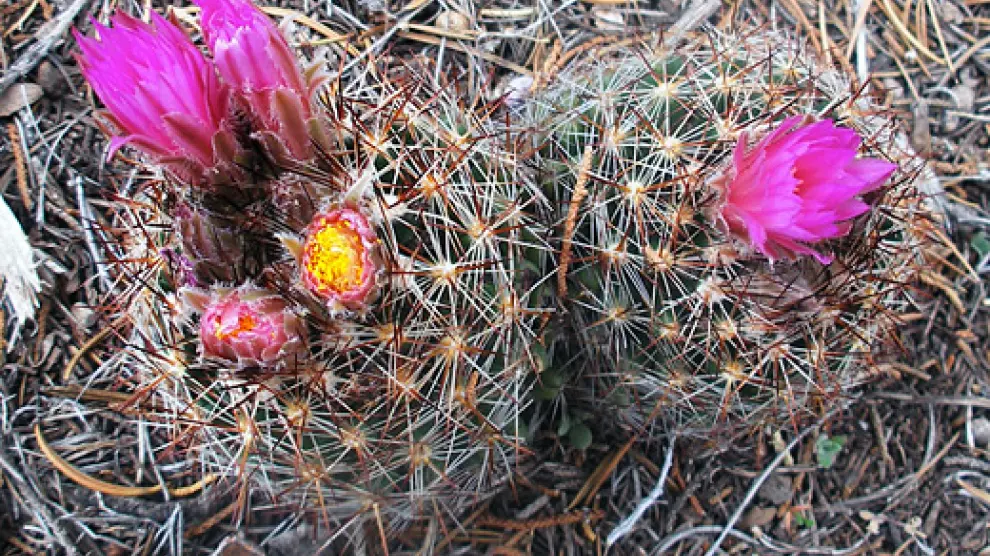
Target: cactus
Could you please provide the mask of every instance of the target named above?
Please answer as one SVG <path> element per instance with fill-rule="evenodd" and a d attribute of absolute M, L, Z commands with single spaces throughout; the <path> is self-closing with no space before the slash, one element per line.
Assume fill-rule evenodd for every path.
<path fill-rule="evenodd" d="M 587 370 L 565 390 L 607 411 L 638 432 L 647 430 L 656 417 L 666 421 L 669 431 L 723 443 L 763 425 L 796 425 L 821 415 L 877 369 L 898 316 L 910 304 L 910 282 L 922 262 L 919 251 L 933 225 L 930 211 L 915 182 L 920 164 L 905 145 L 889 114 L 795 42 L 774 33 L 731 35 L 714 33 L 694 37 L 675 50 L 649 45 L 598 48 L 586 53 L 553 78 L 528 101 L 517 118 L 537 135 L 543 190 L 552 203 L 560 265 L 559 301 L 585 354 Z M 865 139 L 861 155 L 881 160 L 856 163 L 885 179 L 896 162 L 899 168 L 891 181 L 863 197 L 870 212 L 832 228 L 822 249 L 835 254 L 833 259 L 804 245 L 762 252 L 736 237 L 734 226 L 725 224 L 726 185 L 741 134 L 764 138 L 790 116 L 833 119 Z M 846 210 L 855 215 L 867 209 L 854 199 Z M 814 252 L 820 261 L 794 255 Z"/>
<path fill-rule="evenodd" d="M 252 496 L 252 508 L 293 518 L 304 516 L 331 530 L 377 518 L 398 529 L 428 514 L 458 510 L 509 479 L 524 448 L 520 413 L 528 404 L 527 388 L 540 361 L 537 342 L 543 315 L 540 273 L 548 252 L 536 214 L 547 209 L 513 136 L 501 132 L 490 116 L 497 106 L 471 102 L 455 82 L 436 82 L 429 62 L 365 58 L 356 72 L 320 83 L 318 98 L 279 102 L 288 93 L 276 83 L 263 96 L 241 82 L 245 97 L 236 97 L 229 120 L 241 122 L 238 168 L 245 174 L 241 182 L 182 183 L 179 172 L 142 189 L 117 220 L 133 242 L 119 258 L 121 276 L 156 276 L 121 294 L 133 324 L 130 346 L 101 371 L 121 374 L 121 387 L 133 394 L 134 405 L 126 408 L 142 427 L 152 425 L 169 439 L 156 446 L 155 457 L 195 461 L 201 472 L 227 478 Z M 238 109 L 271 101 L 271 118 L 254 121 Z M 231 0 L 255 25 L 261 25 L 249 4 Z M 211 0 L 210 13 L 228 8 Z M 223 33 L 207 33 L 209 42 Z"/>
<path fill-rule="evenodd" d="M 540 209 L 540 195 L 528 185 L 525 169 L 516 165 L 513 145 L 494 135 L 492 124 L 410 68 L 381 81 L 338 93 L 334 110 L 348 112 L 347 120 L 326 119 L 339 141 L 332 151 L 311 160 L 304 174 L 281 168 L 266 187 L 307 189 L 273 194 L 271 215 L 265 225 L 271 242 L 280 242 L 286 249 L 253 278 L 274 294 L 275 311 L 292 311 L 310 332 L 308 353 L 291 352 L 292 363 L 273 366 L 275 356 L 255 354 L 253 345 L 239 353 L 228 337 L 210 336 L 215 315 L 232 312 L 219 292 L 211 304 L 198 302 L 200 337 L 194 324 L 181 333 L 208 357 L 155 391 L 178 391 L 166 404 L 196 412 L 198 450 L 205 472 L 235 473 L 279 507 L 295 509 L 338 524 L 355 514 L 381 513 L 395 528 L 439 507 L 454 508 L 474 500 L 510 476 L 521 447 L 520 413 L 527 404 L 526 388 L 537 360 L 531 349 L 539 329 L 535 276 L 524 258 L 544 256 L 531 212 Z M 276 200 L 292 199 L 292 213 L 282 218 Z M 136 376 L 145 384 L 163 381 L 158 372 Z M 190 428 L 179 417 L 176 429 Z"/>
<path fill-rule="evenodd" d="M 538 381 L 537 396 L 569 404 L 559 426 L 579 449 L 591 443 L 591 413 L 602 409 L 636 431 L 648 430 L 658 416 L 677 433 L 725 440 L 765 424 L 799 423 L 819 415 L 876 368 L 886 353 L 882 341 L 910 301 L 909 286 L 931 223 L 931 214 L 915 184 L 917 164 L 882 111 L 798 46 L 773 35 L 697 37 L 675 51 L 644 45 L 590 50 L 527 99 L 510 94 L 508 129 L 494 115 L 501 105 L 475 101 L 427 61 L 367 57 L 334 80 L 285 58 L 289 48 L 272 24 L 245 0 L 202 0 L 206 43 L 213 62 L 232 95 L 210 138 L 194 142 L 202 159 L 192 172 L 173 156 L 189 150 L 183 130 L 146 103 L 118 103 L 118 111 L 141 105 L 144 119 L 161 123 L 159 149 L 134 143 L 168 173 L 120 211 L 118 223 L 134 243 L 118 247 L 121 275 L 144 278 L 121 296 L 132 322 L 130 346 L 101 369 L 119 374 L 139 426 L 158 430 L 153 456 L 232 480 L 253 509 L 294 519 L 302 515 L 331 530 L 375 520 L 397 530 L 429 514 L 457 511 L 511 478 L 527 435 L 520 418 Z M 751 226 L 745 210 L 763 210 L 739 182 L 750 136 L 766 143 L 804 134 L 798 123 L 806 117 L 834 120 L 866 139 L 861 162 L 847 173 L 868 172 L 829 219 L 809 206 L 804 213 L 824 218 L 811 235 Z M 259 37 L 278 74 L 266 76 L 233 38 Z M 189 48 L 169 30 L 175 49 Z"/>

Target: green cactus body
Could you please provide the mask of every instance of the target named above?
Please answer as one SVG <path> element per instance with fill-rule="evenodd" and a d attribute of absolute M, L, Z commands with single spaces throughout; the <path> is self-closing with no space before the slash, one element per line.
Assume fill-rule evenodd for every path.
<path fill-rule="evenodd" d="M 427 514 L 457 510 L 510 478 L 523 450 L 521 415 L 539 358 L 535 351 L 544 315 L 540 273 L 550 250 L 536 215 L 549 210 L 514 142 L 488 118 L 489 107 L 459 105 L 457 89 L 430 81 L 431 69 L 375 63 L 367 73 L 342 84 L 332 82 L 324 98 L 328 138 L 317 142 L 321 154 L 305 165 L 274 169 L 258 176 L 255 203 L 269 203 L 252 221 L 253 244 L 246 247 L 236 219 L 225 219 L 223 229 L 208 229 L 212 220 L 185 209 L 175 227 L 141 247 L 145 261 L 166 247 L 211 263 L 216 273 L 197 272 L 198 284 L 218 300 L 235 279 L 246 279 L 282 297 L 291 331 L 306 328 L 305 347 L 277 365 L 253 367 L 202 356 L 196 332 L 202 309 L 181 310 L 175 294 L 183 282 L 178 275 L 163 271 L 164 291 L 138 290 L 129 301 L 139 319 L 131 337 L 142 349 L 128 350 L 121 363 L 131 388 L 155 402 L 143 405 L 138 419 L 167 431 L 172 440 L 159 449 L 183 453 L 204 472 L 235 480 L 255 497 L 254 508 L 264 512 L 307 515 L 332 528 L 380 516 L 390 528 L 399 528 Z M 334 306 L 300 282 L 309 225 L 319 215 L 338 208 L 374 229 L 367 260 L 376 266 L 372 296 Z M 264 267 L 245 277 L 243 266 L 227 274 L 222 262 L 248 248 L 265 250 Z M 170 221 L 172 215 L 156 212 L 152 215 L 132 215 L 131 226 Z M 192 297 L 208 298 L 200 288 Z"/>
<path fill-rule="evenodd" d="M 745 36 L 697 36 L 676 50 L 607 48 L 591 52 L 560 73 L 530 100 L 520 117 L 539 135 L 543 190 L 555 207 L 554 227 L 567 273 L 560 302 L 590 361 L 573 390 L 613 409 L 618 405 L 625 423 L 639 430 L 655 417 L 666 417 L 675 432 L 723 440 L 763 424 L 800 423 L 834 405 L 873 370 L 898 314 L 909 304 L 908 286 L 920 262 L 919 248 L 932 226 L 931 215 L 915 184 L 920 163 L 903 144 L 887 113 L 848 87 L 836 73 L 816 62 L 807 49 L 774 33 Z M 856 220 L 851 234 L 828 245 L 837 260 L 827 267 L 812 260 L 771 264 L 726 233 L 717 212 L 718 193 L 711 184 L 724 171 L 741 131 L 756 133 L 797 113 L 832 119 L 864 136 L 867 153 L 897 162 L 901 167 L 885 189 L 869 196 L 872 211 Z"/>

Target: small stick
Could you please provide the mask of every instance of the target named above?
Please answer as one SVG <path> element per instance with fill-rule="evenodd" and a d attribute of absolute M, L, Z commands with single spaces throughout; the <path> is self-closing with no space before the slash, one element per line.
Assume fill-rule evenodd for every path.
<path fill-rule="evenodd" d="M 97 273 L 108 292 L 113 290 L 113 284 L 107 273 L 104 261 L 94 235 L 93 230 L 93 224 L 95 221 L 85 195 L 83 178 L 74 175 L 70 180 L 70 184 L 75 186 L 76 198 L 80 214 L 80 218 L 83 224 L 83 234 Z"/>
<path fill-rule="evenodd" d="M 695 0 L 689 8 L 681 14 L 680 18 L 670 28 L 670 33 L 664 40 L 664 46 L 668 48 L 672 48 L 676 46 L 685 35 L 706 21 L 720 8 L 722 3 L 718 0 Z"/>
<path fill-rule="evenodd" d="M 781 0 L 784 5 L 783 8 L 793 16 L 800 23 L 816 51 L 820 53 L 824 54 L 825 48 L 819 41 L 813 25 L 807 17 L 804 12 L 795 0 Z"/>
<path fill-rule="evenodd" d="M 53 465 L 56 469 L 78 484 L 103 494 L 125 497 L 139 497 L 159 493 L 162 489 L 161 485 L 142 487 L 123 486 L 101 480 L 86 474 L 73 466 L 54 451 L 47 442 L 42 433 L 40 423 L 35 423 L 34 434 L 40 451 Z M 218 476 L 210 474 L 206 476 L 201 480 L 187 487 L 169 488 L 169 494 L 175 497 L 183 497 L 193 494 L 206 485 L 216 480 Z"/>
<path fill-rule="evenodd" d="M 240 503 L 239 499 L 235 501 L 224 508 L 204 521 L 189 528 L 184 532 L 183 537 L 187 540 L 203 534 L 210 530 L 218 523 L 233 513 Z"/>
<path fill-rule="evenodd" d="M 863 29 L 867 15 L 872 4 L 872 0 L 858 0 L 855 3 L 857 10 L 854 24 L 849 36 L 849 43 L 845 55 L 846 59 L 850 58 L 855 50 L 859 45 L 859 41 L 857 40 Z"/>
<path fill-rule="evenodd" d="M 872 0 L 858 0 L 860 11 L 857 15 L 858 31 L 855 36 L 850 38 L 855 41 L 856 61 L 856 73 L 861 83 L 867 83 L 869 76 L 869 60 L 867 54 L 867 42 L 866 31 L 861 27 L 872 3 Z M 849 48 L 853 47 L 852 41 Z M 862 17 L 862 22 L 859 18 Z"/>
<path fill-rule="evenodd" d="M 606 547 L 610 547 L 623 537 L 629 533 L 648 508 L 654 504 L 663 494 L 666 481 L 672 465 L 675 446 L 676 441 L 676 437 L 673 437 L 668 448 L 663 467 L 661 471 L 655 486 L 646 498 L 641 500 L 631 514 L 624 519 L 608 536 L 606 540 Z"/>
<path fill-rule="evenodd" d="M 585 148 L 578 171 L 577 179 L 566 219 L 561 252 L 557 284 L 560 298 L 566 298 L 567 290 L 567 272 L 571 257 L 571 249 L 578 212 L 581 204 L 588 193 L 586 185 L 589 179 L 589 174 L 593 156 L 592 146 L 588 144 Z"/>
<path fill-rule="evenodd" d="M 49 508 L 49 501 L 43 501 L 38 494 L 40 490 L 39 486 L 35 484 L 33 479 L 21 476 L 22 468 L 7 460 L 6 454 L 13 451 L 0 443 L 0 469 L 5 473 L 9 483 L 8 487 L 13 495 L 18 498 L 21 505 L 34 514 L 45 534 L 52 537 L 66 553 L 72 556 L 78 554 L 76 549 L 77 543 L 70 541 L 70 537 L 63 528 L 61 521 L 54 517 Z M 23 454 L 21 458 L 23 463 Z"/>
<path fill-rule="evenodd" d="M 962 432 L 957 432 L 940 451 L 919 469 L 915 473 L 913 477 L 915 481 L 920 481 L 940 460 L 944 458 L 951 448 L 954 447 Z M 930 438 L 934 436 L 930 434 Z"/>
<path fill-rule="evenodd" d="M 939 19 L 931 0 L 926 0 L 927 7 L 932 17 L 932 19 L 935 29 L 937 38 L 950 74 L 954 74 L 956 70 L 954 65 L 942 31 Z"/>
<path fill-rule="evenodd" d="M 491 516 L 482 516 L 477 519 L 476 524 L 482 527 L 495 527 L 501 529 L 519 531 L 529 531 L 579 523 L 586 520 L 595 521 L 603 518 L 605 514 L 604 510 L 596 510 L 590 511 L 578 510 L 544 518 L 538 518 L 527 520 L 519 520 L 503 519 Z"/>
<path fill-rule="evenodd" d="M 990 44 L 990 34 L 975 43 L 954 62 L 955 66 L 958 67 L 965 65 L 971 57 L 983 48 Z M 939 82 L 939 86 L 945 86 L 949 79 L 953 75 L 953 71 L 944 75 Z"/>
<path fill-rule="evenodd" d="M 890 469 L 894 469 L 895 465 L 894 461 L 889 451 L 886 440 L 886 436 L 882 421 L 876 406 L 871 405 L 870 410 L 871 420 L 877 441 L 877 444 L 881 454 L 882 460 L 887 464 Z"/>
<path fill-rule="evenodd" d="M 0 80 L 0 93 L 2 93 L 10 86 L 23 76 L 28 74 L 48 53 L 50 49 L 63 40 L 64 35 L 80 11 L 91 3 L 91 0 L 75 0 L 54 18 L 42 25 L 35 35 L 36 41 L 5 71 L 3 76 Z"/>
<path fill-rule="evenodd" d="M 488 8 L 482 8 L 479 12 L 479 16 L 483 18 L 495 18 L 518 19 L 529 17 L 536 13 L 536 9 L 532 7 L 527 7 L 525 8 L 508 9 Z"/>
<path fill-rule="evenodd" d="M 386 535 L 382 521 L 379 504 L 377 502 L 373 504 L 373 508 L 376 520 L 377 528 L 385 555 L 388 556 L 389 554 L 388 544 Z"/>
<path fill-rule="evenodd" d="M 67 382 L 71 378 L 72 372 L 83 356 L 97 344 L 105 338 L 119 326 L 123 322 L 126 317 L 126 315 L 117 319 L 106 328 L 102 329 L 83 344 L 75 354 L 70 359 L 63 371 L 62 378 L 63 382 Z"/>
<path fill-rule="evenodd" d="M 970 495 L 975 497 L 984 503 L 990 505 L 990 493 L 987 492 L 973 485 L 962 479 L 957 477 L 956 480 L 957 484 L 967 491 Z"/>
<path fill-rule="evenodd" d="M 819 2 L 818 7 L 818 11 L 819 31 L 823 45 L 830 45 L 829 36 L 828 38 L 824 3 Z M 823 53 L 825 57 L 826 65 L 830 66 L 833 65 L 832 57 L 830 48 L 825 48 Z"/>
<path fill-rule="evenodd" d="M 476 49 L 469 46 L 458 43 L 451 43 L 447 42 L 445 46 L 473 56 L 477 56 L 485 60 L 520 74 L 532 76 L 533 71 L 493 54 Z M 441 45 L 441 40 L 431 35 L 420 33 L 403 31 L 395 33 L 396 36 L 407 39 L 434 45 Z"/>
<path fill-rule="evenodd" d="M 572 510 L 587 500 L 590 501 L 600 489 L 608 475 L 612 472 L 621 460 L 628 452 L 638 437 L 632 435 L 625 445 L 601 462 L 588 479 L 568 506 L 568 510 Z"/>
<path fill-rule="evenodd" d="M 30 211 L 33 207 L 33 203 L 30 196 L 28 185 L 28 176 L 25 158 L 25 154 L 22 150 L 21 140 L 17 127 L 14 123 L 9 123 L 7 127 L 9 139 L 10 139 L 12 152 L 14 159 L 14 166 L 16 173 L 16 182 L 23 205 Z"/>
<path fill-rule="evenodd" d="M 881 5 L 888 16 L 888 18 L 893 24 L 896 31 L 906 40 L 927 58 L 936 63 L 945 63 L 939 56 L 932 52 L 914 36 L 900 20 L 896 15 L 888 0 L 882 0 Z M 918 13 L 924 13 L 923 10 Z"/>

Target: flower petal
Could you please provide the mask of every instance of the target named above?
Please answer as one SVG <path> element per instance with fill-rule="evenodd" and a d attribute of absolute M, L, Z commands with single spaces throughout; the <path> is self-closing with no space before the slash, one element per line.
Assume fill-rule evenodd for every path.
<path fill-rule="evenodd" d="M 745 238 L 754 248 L 770 258 L 810 255 L 826 265 L 833 259 L 808 245 L 849 234 L 850 220 L 869 211 L 869 206 L 858 196 L 881 186 L 896 169 L 896 165 L 882 160 L 855 157 L 862 138 L 853 130 L 839 127 L 828 119 L 801 125 L 802 116 L 794 116 L 786 120 L 760 140 L 754 148 L 747 150 L 748 133 L 742 133 L 733 153 L 733 166 L 720 182 L 724 204 L 720 213 L 732 232 Z"/>
<path fill-rule="evenodd" d="M 72 31 L 82 50 L 77 58 L 84 76 L 105 105 L 120 136 L 111 140 L 109 153 L 112 157 L 123 145 L 130 145 L 173 170 L 173 174 L 196 181 L 205 179 L 204 169 L 214 163 L 212 137 L 223 130 L 229 131 L 227 88 L 220 81 L 214 68 L 188 38 L 184 31 L 156 13 L 150 14 L 151 24 L 123 13 L 112 16 L 110 27 L 93 22 L 98 38 L 82 36 L 77 30 Z"/>
<path fill-rule="evenodd" d="M 874 190 L 882 186 L 898 167 L 896 164 L 882 160 L 866 158 L 862 159 L 853 160 L 845 167 L 845 171 L 863 181 L 867 185 L 861 191 L 866 192 Z"/>

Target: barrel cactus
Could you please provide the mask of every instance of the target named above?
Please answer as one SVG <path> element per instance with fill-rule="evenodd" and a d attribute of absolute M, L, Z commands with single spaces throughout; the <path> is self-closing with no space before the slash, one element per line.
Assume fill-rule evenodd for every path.
<path fill-rule="evenodd" d="M 125 289 L 120 300 L 131 324 L 127 346 L 100 371 L 120 374 L 119 388 L 134 395 L 122 410 L 156 432 L 150 444 L 154 458 L 234 482 L 244 504 L 271 514 L 307 517 L 330 530 L 376 518 L 397 529 L 425 515 L 461 508 L 509 478 L 523 449 L 520 413 L 528 403 L 527 387 L 541 361 L 536 348 L 544 313 L 540 269 L 549 252 L 536 215 L 548 209 L 513 136 L 500 132 L 484 103 L 469 104 L 456 83 L 438 82 L 428 61 L 368 58 L 352 72 L 329 79 L 322 66 L 300 67 L 274 24 L 246 0 L 202 0 L 204 38 L 214 57 L 202 58 L 178 27 L 156 15 L 152 25 L 121 15 L 95 39 L 80 37 L 88 78 L 108 108 L 109 128 L 165 172 L 135 191 L 118 209 L 119 241 L 114 247 L 120 279 L 142 278 Z M 123 31 L 182 53 L 164 101 L 150 102 L 149 83 L 167 78 L 162 72 L 134 73 L 170 52 L 157 50 L 113 61 L 103 57 Z M 180 124 L 208 117 L 217 131 L 195 136 Z"/>
<path fill-rule="evenodd" d="M 920 251 L 934 226 L 931 210 L 916 184 L 921 162 L 913 155 L 889 113 L 798 43 L 775 33 L 736 35 L 713 32 L 692 37 L 674 50 L 648 41 L 635 47 L 602 46 L 584 54 L 533 92 L 516 117 L 537 136 L 543 190 L 554 206 L 553 228 L 559 253 L 558 301 L 586 357 L 581 379 L 572 379 L 570 402 L 586 399 L 641 434 L 664 422 L 659 431 L 708 438 L 718 445 L 764 425 L 795 426 L 820 416 L 881 366 L 898 316 L 911 302 L 910 284 L 922 261 Z"/>

